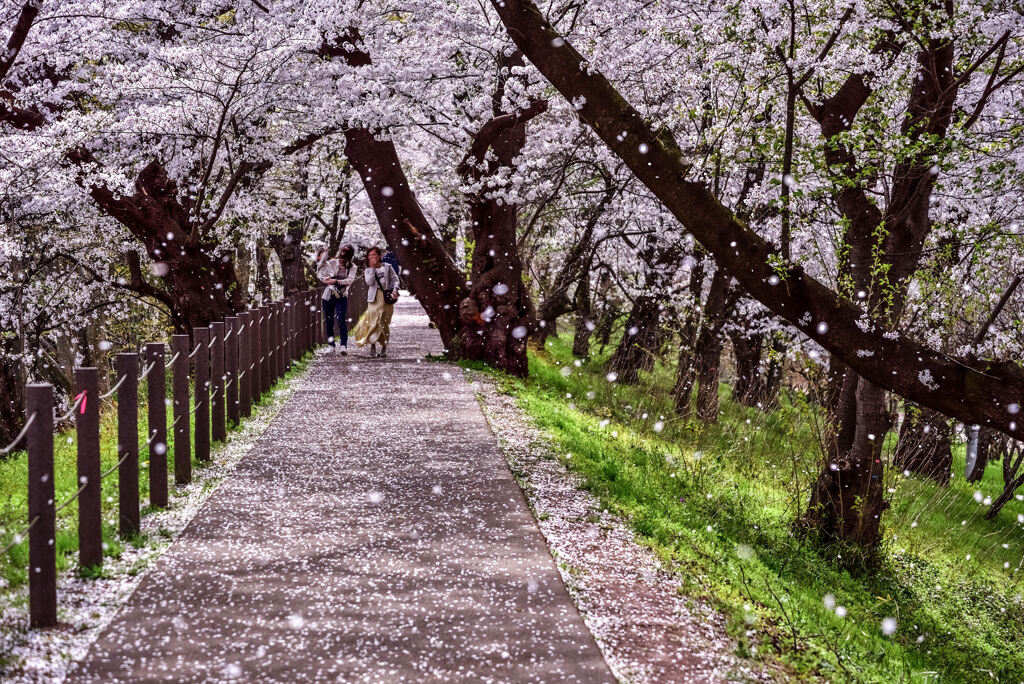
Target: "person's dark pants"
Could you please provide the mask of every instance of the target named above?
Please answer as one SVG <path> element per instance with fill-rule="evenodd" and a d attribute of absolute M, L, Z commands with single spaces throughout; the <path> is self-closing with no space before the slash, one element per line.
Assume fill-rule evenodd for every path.
<path fill-rule="evenodd" d="M 335 347 L 335 322 L 339 331 L 337 339 L 342 346 L 347 346 L 348 337 L 347 320 L 347 297 L 322 300 L 325 333 L 331 347 Z"/>

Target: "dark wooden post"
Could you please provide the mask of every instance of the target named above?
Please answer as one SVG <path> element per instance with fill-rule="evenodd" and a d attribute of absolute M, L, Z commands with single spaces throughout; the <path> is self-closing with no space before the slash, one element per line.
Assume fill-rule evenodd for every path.
<path fill-rule="evenodd" d="M 307 350 L 312 351 L 316 346 L 316 324 L 317 320 L 316 315 L 316 303 L 314 290 L 309 290 L 307 293 L 306 317 L 307 323 Z"/>
<path fill-rule="evenodd" d="M 116 358 L 117 382 L 121 383 L 117 393 L 118 433 L 118 491 L 119 531 L 122 536 L 137 534 L 140 530 L 138 420 L 138 386 L 139 356 L 135 353 L 119 353 Z"/>
<path fill-rule="evenodd" d="M 150 368 L 147 378 L 148 429 L 149 449 L 149 478 L 150 502 L 153 507 L 165 508 L 168 504 L 166 396 L 165 362 L 164 358 L 165 348 L 163 343 L 148 343 L 145 348 L 145 365 Z"/>
<path fill-rule="evenodd" d="M 240 320 L 236 315 L 226 318 L 227 329 L 225 345 L 225 353 L 226 399 L 225 397 L 227 419 L 234 425 L 238 425 L 240 421 L 239 400 L 239 336 L 241 327 Z"/>
<path fill-rule="evenodd" d="M 28 488 L 29 546 L 30 623 L 31 628 L 51 627 L 57 625 L 56 583 L 55 517 L 54 498 L 54 392 L 51 384 L 30 384 L 25 387 L 26 420 L 35 416 L 27 436 L 28 466 Z"/>
<path fill-rule="evenodd" d="M 271 374 L 270 369 L 272 337 L 270 333 L 271 327 L 271 307 L 268 305 L 264 305 L 259 308 L 262 315 L 261 331 L 262 349 L 260 368 L 260 380 L 261 392 L 266 392 L 270 389 L 271 383 Z"/>
<path fill-rule="evenodd" d="M 206 327 L 195 327 L 193 331 L 193 345 L 194 349 L 193 370 L 194 374 L 193 387 L 195 408 L 194 413 L 195 451 L 197 460 L 208 461 L 210 457 L 210 409 L 209 405 L 210 387 L 209 347 L 210 337 L 210 329 Z"/>
<path fill-rule="evenodd" d="M 288 334 L 289 328 L 289 323 L 292 318 L 292 304 L 295 299 L 294 297 L 289 297 L 278 304 L 278 308 L 281 312 L 281 324 L 278 328 L 278 334 L 281 338 L 281 367 L 279 371 L 283 378 L 292 364 L 292 356 L 291 351 L 292 345 L 292 341 Z"/>
<path fill-rule="evenodd" d="M 96 367 L 75 368 L 75 389 L 76 397 L 83 394 L 82 403 L 75 412 L 77 440 L 77 472 L 79 486 L 82 490 L 78 498 L 79 563 L 81 567 L 93 567 L 102 563 L 101 471 L 99 425 L 99 371 Z"/>
<path fill-rule="evenodd" d="M 281 337 L 281 366 L 280 373 L 283 378 L 288 370 L 292 366 L 291 343 L 292 342 L 288 335 L 288 323 L 292 316 L 292 303 L 295 297 L 289 297 L 278 304 L 281 314 L 281 324 L 278 328 L 278 333 Z"/>
<path fill-rule="evenodd" d="M 295 302 L 295 297 L 292 296 L 287 299 L 285 304 L 286 310 L 286 333 L 285 331 L 287 355 L 286 353 L 287 365 L 290 367 L 295 358 L 295 345 L 297 332 L 295 322 L 295 315 L 296 311 Z"/>
<path fill-rule="evenodd" d="M 239 362 L 239 417 L 249 417 L 251 413 L 252 396 L 251 387 L 253 374 L 251 364 L 251 342 L 252 338 L 251 313 L 246 311 L 239 314 L 238 358 Z"/>
<path fill-rule="evenodd" d="M 297 362 L 303 355 L 304 320 L 303 315 L 303 299 L 301 294 L 296 294 L 292 300 L 292 317 L 295 334 L 292 344 L 292 360 Z"/>
<path fill-rule="evenodd" d="M 265 351 L 264 328 L 263 320 L 265 313 L 261 308 L 255 307 L 251 310 L 252 322 L 252 355 L 251 362 L 253 366 L 251 371 L 252 375 L 251 384 L 253 405 L 261 401 L 263 392 L 262 365 L 262 357 Z"/>
<path fill-rule="evenodd" d="M 270 381 L 272 385 L 282 375 L 281 370 L 283 363 L 280 329 L 281 311 L 279 302 L 272 302 L 270 305 L 270 326 L 269 330 L 271 354 L 270 365 Z"/>
<path fill-rule="evenodd" d="M 226 442 L 226 422 L 224 392 L 225 374 L 224 342 L 225 326 L 224 322 L 214 322 L 210 324 L 211 336 L 211 366 L 210 370 L 211 380 L 211 432 L 212 440 L 216 442 Z"/>
<path fill-rule="evenodd" d="M 175 481 L 176 485 L 184 485 L 191 482 L 191 453 L 189 388 L 190 366 L 190 339 L 188 335 L 173 335 L 171 348 L 174 359 L 172 366 L 173 377 L 172 383 L 174 426 L 174 459 Z"/>
<path fill-rule="evenodd" d="M 317 345 L 316 331 L 317 313 L 315 294 L 314 290 L 307 291 L 307 307 L 306 311 L 307 321 L 307 350 L 312 351 Z"/>

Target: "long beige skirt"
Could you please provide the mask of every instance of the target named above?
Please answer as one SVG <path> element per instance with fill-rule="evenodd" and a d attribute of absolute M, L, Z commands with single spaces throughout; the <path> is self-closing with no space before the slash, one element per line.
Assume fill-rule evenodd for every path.
<path fill-rule="evenodd" d="M 353 335 L 358 346 L 362 347 L 368 344 L 380 344 L 382 348 L 387 346 L 390 334 L 390 323 L 393 315 L 394 305 L 385 304 L 382 291 L 378 288 L 374 301 L 370 303 L 353 330 Z"/>

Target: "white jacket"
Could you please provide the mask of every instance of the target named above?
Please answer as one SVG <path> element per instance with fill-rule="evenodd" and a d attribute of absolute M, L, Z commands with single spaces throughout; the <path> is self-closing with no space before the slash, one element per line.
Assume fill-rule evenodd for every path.
<path fill-rule="evenodd" d="M 378 278 L 383 285 L 386 291 L 392 291 L 399 288 L 399 279 L 393 268 L 390 264 L 384 263 L 375 270 L 367 266 L 364 271 L 364 278 L 368 288 L 367 299 L 368 303 L 372 303 L 375 299 L 378 288 L 377 283 Z"/>
<path fill-rule="evenodd" d="M 326 285 L 328 279 L 335 279 L 341 281 L 337 285 L 326 287 L 322 296 L 323 301 L 338 297 L 347 297 L 351 286 L 357 276 L 357 266 L 352 262 L 347 269 L 337 259 L 322 260 L 318 266 L 317 278 Z"/>

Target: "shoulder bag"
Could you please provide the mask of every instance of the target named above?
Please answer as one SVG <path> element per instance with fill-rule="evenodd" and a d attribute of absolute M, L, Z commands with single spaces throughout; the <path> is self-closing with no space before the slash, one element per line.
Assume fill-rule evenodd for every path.
<path fill-rule="evenodd" d="M 392 305 L 396 303 L 398 298 L 390 290 L 386 290 L 381 282 L 380 278 L 375 269 L 374 270 L 374 277 L 379 288 L 383 294 L 383 297 L 385 304 Z"/>

